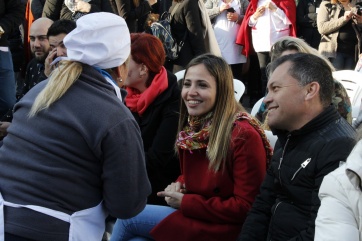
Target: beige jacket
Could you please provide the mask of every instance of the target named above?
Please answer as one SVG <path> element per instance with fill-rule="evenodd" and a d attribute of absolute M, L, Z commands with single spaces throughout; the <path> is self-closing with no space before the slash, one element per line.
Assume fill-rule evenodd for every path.
<path fill-rule="evenodd" d="M 320 6 L 319 11 L 317 17 L 317 24 L 318 30 L 321 35 L 321 39 L 319 47 L 319 52 L 328 58 L 335 58 L 337 49 L 337 38 L 339 33 L 339 29 L 347 23 L 348 21 L 345 20 L 344 17 L 338 17 L 342 9 L 342 7 L 338 4 L 333 4 L 329 1 L 323 1 Z M 355 4 L 356 0 L 351 1 L 353 7 Z M 357 38 L 359 39 L 359 35 Z"/>

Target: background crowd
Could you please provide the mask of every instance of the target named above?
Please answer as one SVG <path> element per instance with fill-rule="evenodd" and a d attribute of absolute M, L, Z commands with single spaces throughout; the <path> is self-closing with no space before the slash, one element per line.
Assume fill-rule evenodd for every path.
<path fill-rule="evenodd" d="M 354 70 L 361 53 L 362 10 L 357 0 L 250 0 L 85 0 L 0 0 L 0 241 L 66 240 L 159 240 L 246 240 L 337 240 L 362 241 L 361 144 L 358 126 L 352 124 L 352 105 L 346 89 L 341 82 L 333 78 L 333 72 L 340 70 Z M 164 12 L 169 12 L 173 39 L 182 46 L 176 59 L 168 59 L 162 40 L 152 35 L 150 25 L 160 19 Z M 235 97 L 235 81 L 242 81 L 247 91 L 241 99 Z M 255 117 L 248 111 L 261 98 L 265 98 Z M 270 132 L 277 141 L 271 145 Z M 181 79 L 174 74 L 183 70 Z"/>

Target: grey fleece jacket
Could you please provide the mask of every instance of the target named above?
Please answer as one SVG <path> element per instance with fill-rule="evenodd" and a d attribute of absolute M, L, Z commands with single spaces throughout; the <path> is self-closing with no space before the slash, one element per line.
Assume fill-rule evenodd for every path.
<path fill-rule="evenodd" d="M 83 65 L 83 72 L 79 78 L 62 97 L 47 109 L 40 112 L 34 117 L 28 118 L 28 113 L 37 95 L 47 85 L 48 80 L 43 81 L 30 90 L 16 105 L 13 122 L 8 130 L 8 134 L 0 150 L 0 190 L 5 200 L 13 203 L 39 205 L 70 214 L 74 212 L 96 206 L 102 199 L 109 214 L 118 218 L 129 218 L 138 214 L 145 206 L 147 197 L 151 191 L 146 171 L 142 140 L 138 126 L 131 113 L 116 96 L 111 85 L 106 82 L 102 75 L 89 66 Z M 64 222 L 30 210 L 5 207 L 5 232 L 38 240 L 68 240 L 69 225 Z"/>

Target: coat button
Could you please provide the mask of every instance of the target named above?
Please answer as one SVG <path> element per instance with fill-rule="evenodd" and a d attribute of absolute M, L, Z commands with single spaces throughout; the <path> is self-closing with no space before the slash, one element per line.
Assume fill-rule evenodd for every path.
<path fill-rule="evenodd" d="M 218 187 L 213 190 L 214 192 L 214 193 L 218 194 L 216 193 L 220 193 L 220 189 Z"/>

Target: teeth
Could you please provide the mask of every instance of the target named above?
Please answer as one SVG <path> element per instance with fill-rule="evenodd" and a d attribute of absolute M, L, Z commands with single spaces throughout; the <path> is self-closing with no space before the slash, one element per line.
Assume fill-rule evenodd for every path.
<path fill-rule="evenodd" d="M 275 110 L 276 109 L 278 108 L 274 107 L 272 109 L 271 107 L 268 111 L 270 112 Z"/>
<path fill-rule="evenodd" d="M 197 101 L 191 100 L 193 101 L 188 101 L 189 104 L 197 104 L 201 103 L 201 101 Z"/>

